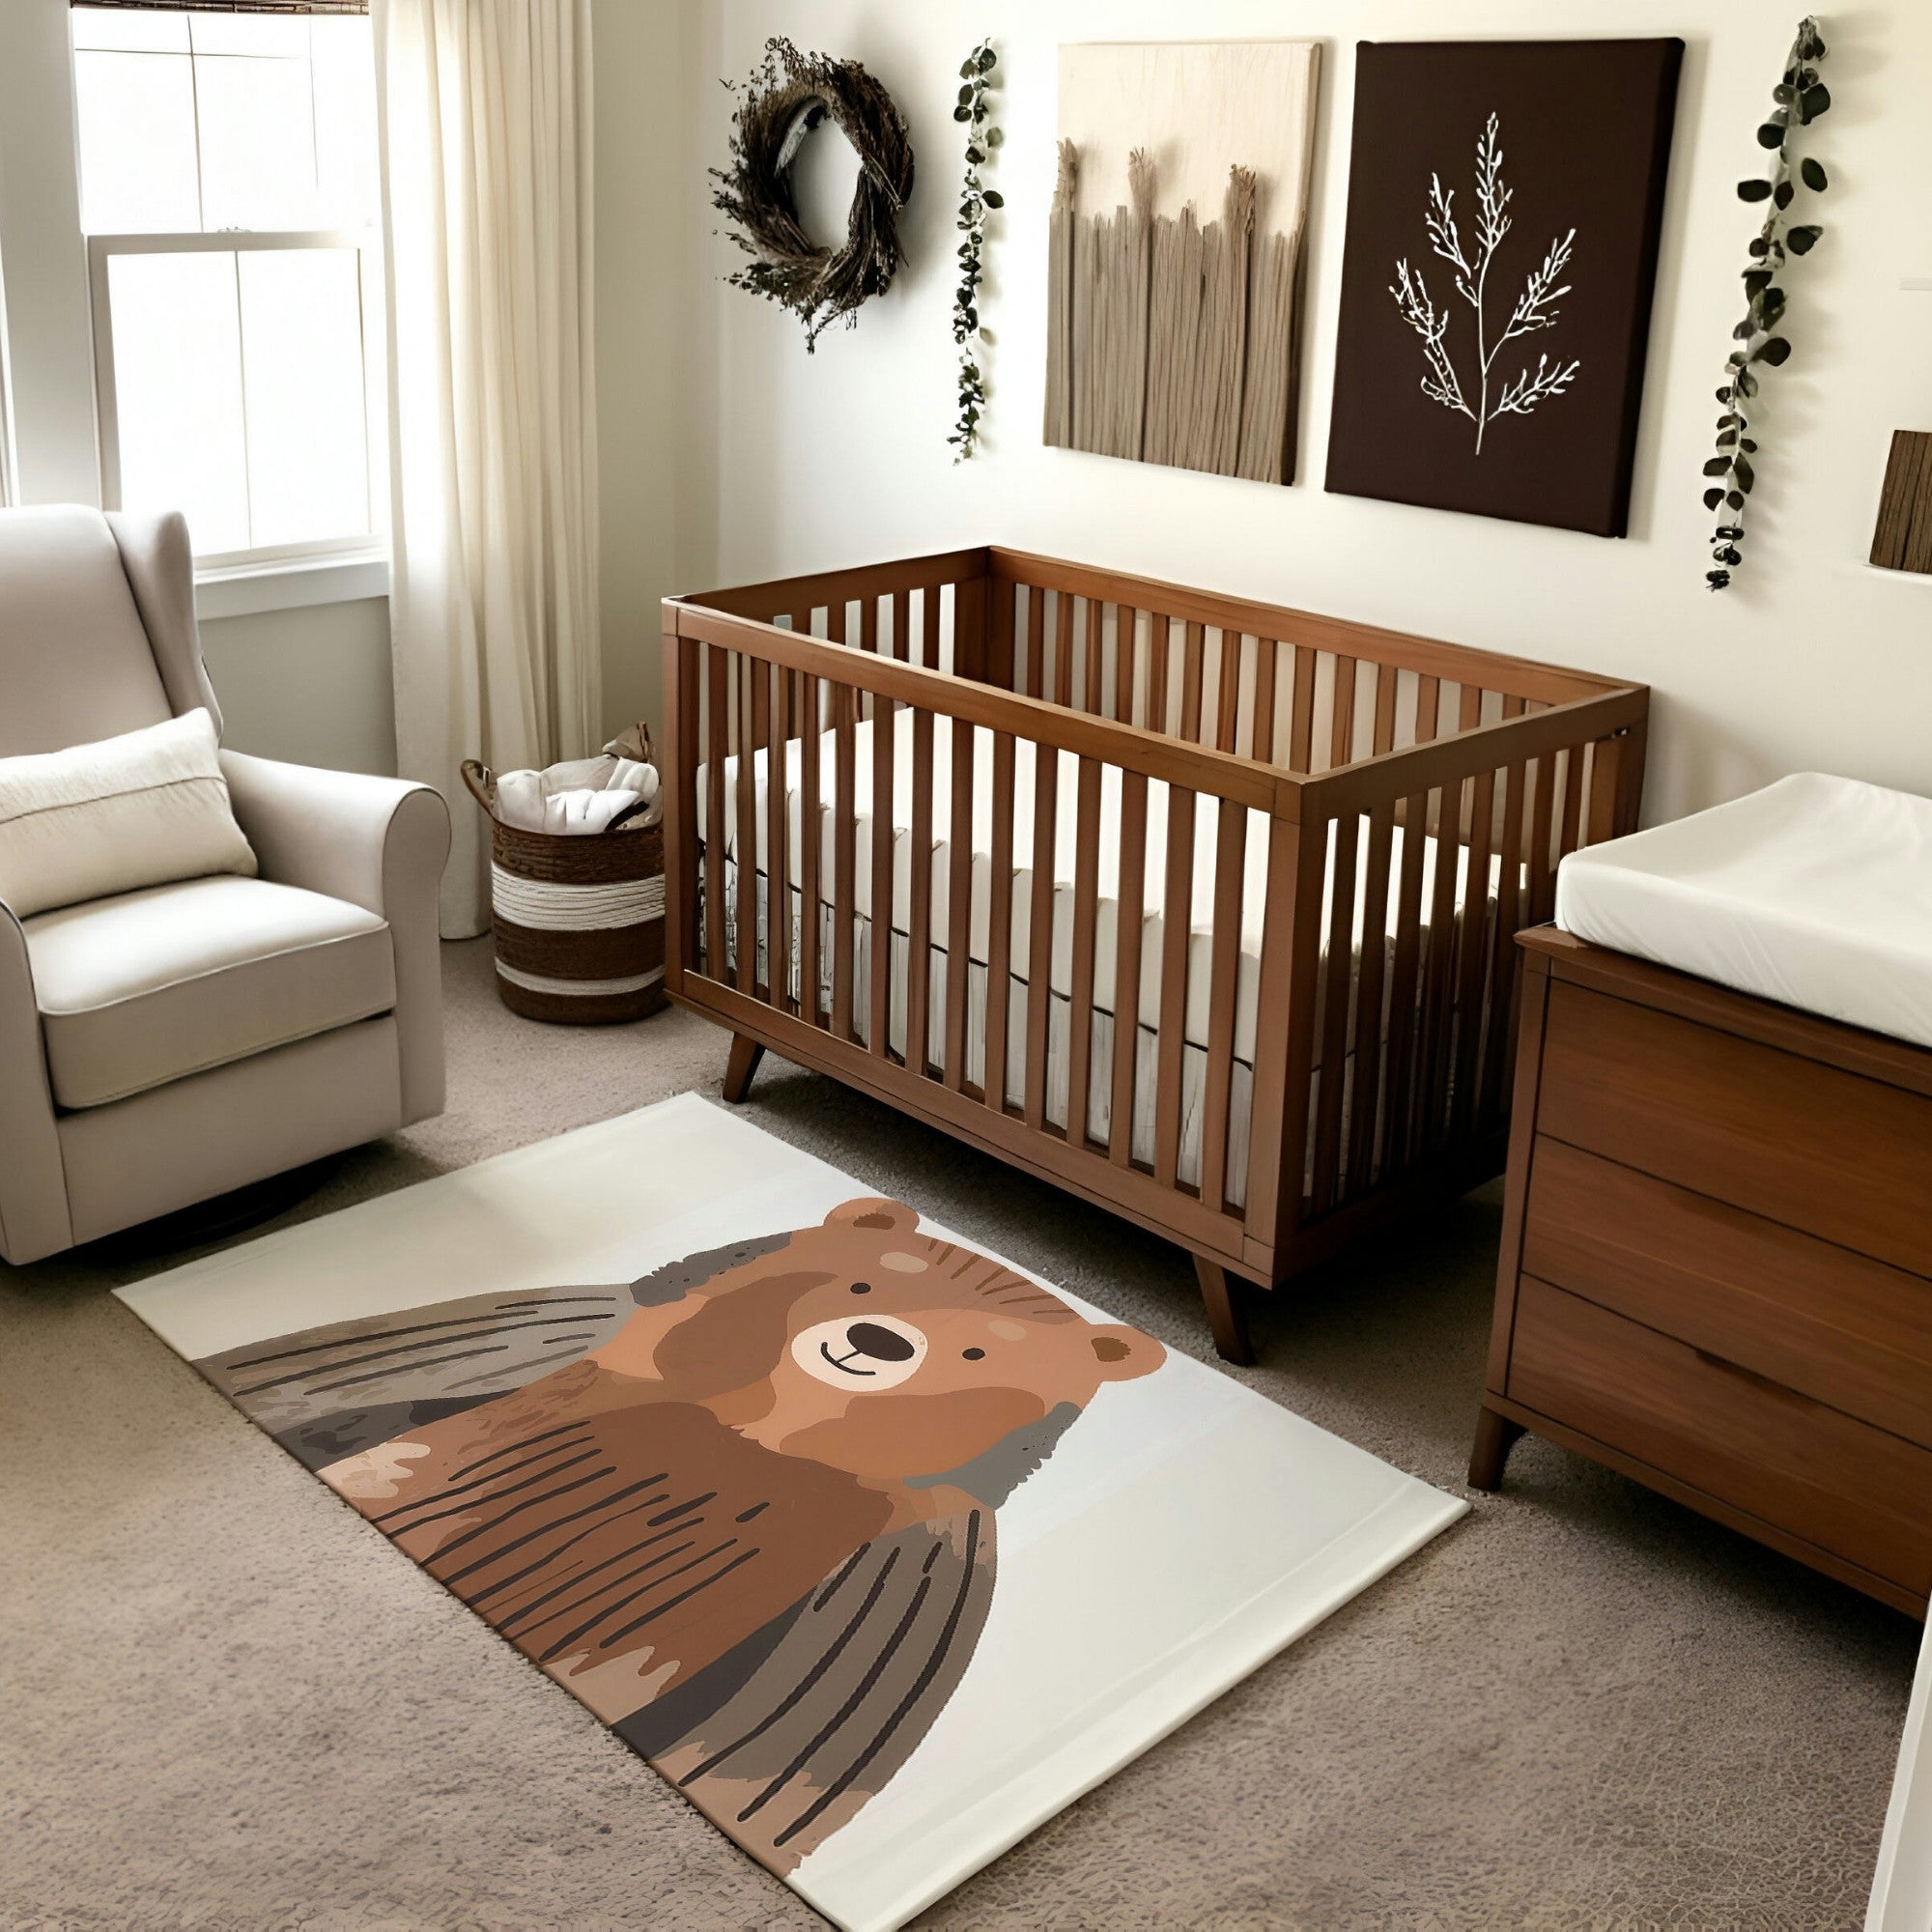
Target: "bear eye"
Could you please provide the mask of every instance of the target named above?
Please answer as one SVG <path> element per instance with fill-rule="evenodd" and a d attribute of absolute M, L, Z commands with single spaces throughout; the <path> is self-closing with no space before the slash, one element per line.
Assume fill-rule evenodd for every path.
<path fill-rule="evenodd" d="M 851 1292 L 855 1294 L 866 1294 L 871 1293 L 871 1284 L 861 1281 L 851 1284 Z"/>
<path fill-rule="evenodd" d="M 975 1347 L 963 1350 L 963 1358 L 969 1360 L 979 1360 L 984 1358 L 985 1352 L 983 1349 Z"/>

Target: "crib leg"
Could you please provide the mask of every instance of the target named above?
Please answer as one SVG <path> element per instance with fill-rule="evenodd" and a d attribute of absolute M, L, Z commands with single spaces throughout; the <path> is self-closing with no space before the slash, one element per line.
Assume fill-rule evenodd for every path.
<path fill-rule="evenodd" d="M 743 1104 L 749 1097 L 752 1081 L 765 1050 L 762 1044 L 748 1036 L 734 1033 L 723 1085 L 723 1097 L 730 1104 Z"/>
<path fill-rule="evenodd" d="M 1485 1406 L 1480 1411 L 1468 1475 L 1469 1487 L 1492 1493 L 1500 1489 L 1506 1462 L 1512 1448 L 1525 1432 L 1521 1425 Z"/>
<path fill-rule="evenodd" d="M 1211 1333 L 1218 1352 L 1226 1360 L 1239 1366 L 1253 1366 L 1255 1359 L 1244 1316 L 1236 1297 L 1236 1289 L 1223 1267 L 1198 1255 L 1193 1260 Z"/>

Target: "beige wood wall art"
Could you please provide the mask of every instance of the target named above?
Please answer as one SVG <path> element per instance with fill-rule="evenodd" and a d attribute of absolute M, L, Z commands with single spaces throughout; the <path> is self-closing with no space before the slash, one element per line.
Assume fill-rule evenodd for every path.
<path fill-rule="evenodd" d="M 1072 44 L 1060 48 L 1060 169 L 1050 229 L 1049 336 L 1044 440 L 1050 445 L 1277 483 L 1292 481 L 1303 239 L 1308 206 L 1320 46 L 1312 42 Z"/>

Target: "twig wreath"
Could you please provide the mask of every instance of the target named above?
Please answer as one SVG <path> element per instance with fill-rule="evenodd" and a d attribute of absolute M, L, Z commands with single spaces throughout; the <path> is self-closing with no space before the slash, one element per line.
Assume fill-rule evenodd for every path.
<path fill-rule="evenodd" d="M 914 186 L 914 159 L 906 123 L 886 90 L 857 62 L 802 54 L 789 39 L 775 38 L 767 42 L 764 58 L 740 90 L 728 170 L 714 169 L 714 206 L 728 218 L 730 239 L 753 260 L 726 279 L 793 312 L 805 323 L 810 352 L 822 332 L 842 316 L 850 327 L 860 304 L 889 288 L 901 260 L 895 222 Z M 815 242 L 800 221 L 789 172 L 805 138 L 829 118 L 843 131 L 862 163 L 843 246 L 834 250 Z"/>

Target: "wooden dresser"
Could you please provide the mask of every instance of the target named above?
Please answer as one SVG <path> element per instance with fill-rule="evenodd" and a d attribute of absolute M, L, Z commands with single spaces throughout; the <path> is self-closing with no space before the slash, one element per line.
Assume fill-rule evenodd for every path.
<path fill-rule="evenodd" d="M 1932 1585 L 1932 1053 L 1748 996 L 1543 928 L 1526 932 L 1505 1219 L 1493 1332 L 1470 1484 L 1497 1489 L 1510 1446 L 1525 1429 L 1595 1460 L 1922 1618 Z"/>

